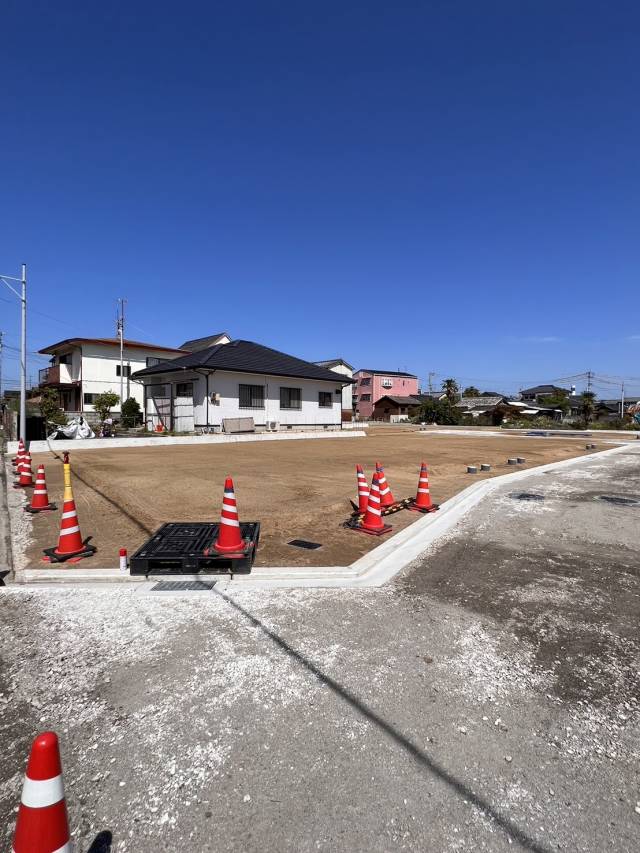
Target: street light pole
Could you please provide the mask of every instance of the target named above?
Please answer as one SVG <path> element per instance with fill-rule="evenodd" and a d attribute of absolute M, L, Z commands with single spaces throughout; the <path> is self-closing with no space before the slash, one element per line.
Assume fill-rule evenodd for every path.
<path fill-rule="evenodd" d="M 21 277 L 19 278 L 0 274 L 0 278 L 7 286 L 21 301 L 21 328 L 20 373 L 20 438 L 26 443 L 26 373 L 27 369 L 26 346 L 26 307 L 27 303 L 26 292 L 27 279 L 26 278 L 26 264 L 23 263 Z M 18 292 L 9 282 L 21 282 L 21 292 Z"/>
<path fill-rule="evenodd" d="M 26 445 L 26 376 L 27 366 L 26 343 L 26 287 L 27 283 L 26 276 L 26 264 L 22 263 L 21 287 L 21 356 L 20 397 L 20 437 Z"/>

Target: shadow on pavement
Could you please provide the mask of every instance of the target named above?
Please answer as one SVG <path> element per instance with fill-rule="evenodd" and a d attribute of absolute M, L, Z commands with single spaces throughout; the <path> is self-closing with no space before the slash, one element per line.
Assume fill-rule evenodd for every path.
<path fill-rule="evenodd" d="M 539 843 L 529 836 L 506 816 L 497 811 L 491 803 L 465 785 L 442 766 L 347 689 L 333 679 L 302 654 L 293 648 L 282 638 L 230 597 L 214 587 L 214 591 L 239 613 L 274 642 L 282 651 L 312 674 L 360 714 L 379 728 L 403 749 L 421 766 L 432 773 L 448 785 L 460 797 L 472 803 L 524 849 L 535 851 L 535 853 L 551 853 L 550 849 Z"/>

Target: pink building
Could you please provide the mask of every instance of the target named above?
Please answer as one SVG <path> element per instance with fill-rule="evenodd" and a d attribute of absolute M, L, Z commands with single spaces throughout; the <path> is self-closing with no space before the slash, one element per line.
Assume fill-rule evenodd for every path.
<path fill-rule="evenodd" d="M 406 397 L 418 393 L 418 377 L 412 374 L 394 371 L 383 371 L 364 369 L 360 369 L 353 374 L 353 379 L 357 382 L 353 387 L 353 402 L 354 410 L 361 419 L 365 419 L 371 417 L 375 403 L 385 395 Z"/>

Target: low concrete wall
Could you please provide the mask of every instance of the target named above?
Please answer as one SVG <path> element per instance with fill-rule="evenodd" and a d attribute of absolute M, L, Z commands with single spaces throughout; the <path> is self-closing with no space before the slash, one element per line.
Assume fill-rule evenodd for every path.
<path fill-rule="evenodd" d="M 231 435 L 213 434 L 201 436 L 172 436 L 162 437 L 94 439 L 77 440 L 35 441 L 30 443 L 29 450 L 32 454 L 51 451 L 74 451 L 156 446 L 214 444 L 263 441 L 345 438 L 366 437 L 366 432 L 355 430 L 297 431 L 285 431 L 287 432 Z M 8 442 L 8 454 L 17 453 L 18 442 Z"/>

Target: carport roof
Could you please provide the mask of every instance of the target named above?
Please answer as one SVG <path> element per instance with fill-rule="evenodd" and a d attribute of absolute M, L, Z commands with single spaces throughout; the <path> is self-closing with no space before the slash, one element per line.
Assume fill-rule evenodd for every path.
<path fill-rule="evenodd" d="M 168 374 L 190 370 L 219 370 L 242 373 L 272 375 L 321 380 L 341 384 L 351 384 L 353 380 L 317 365 L 254 342 L 243 340 L 236 340 L 226 344 L 220 344 L 140 370 L 133 374 L 133 378 L 143 378 L 160 374 Z"/>

